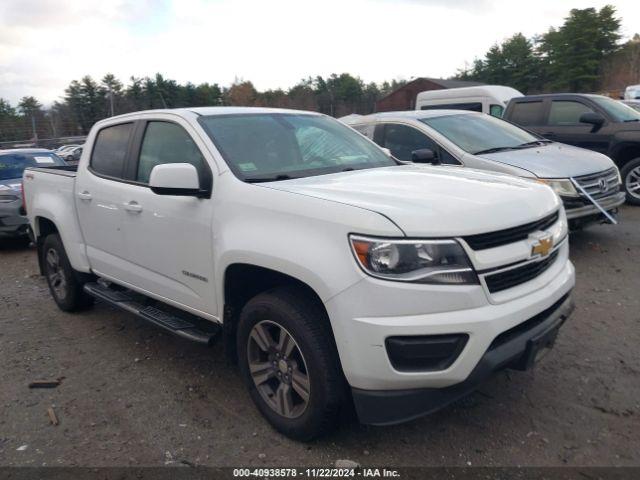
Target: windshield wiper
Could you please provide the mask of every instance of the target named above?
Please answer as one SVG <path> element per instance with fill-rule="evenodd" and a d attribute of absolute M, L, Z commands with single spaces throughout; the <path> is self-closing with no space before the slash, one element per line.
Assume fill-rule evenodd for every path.
<path fill-rule="evenodd" d="M 624 123 L 633 122 L 640 122 L 640 119 L 636 118 L 634 119 L 628 119 L 623 121 Z"/>
<path fill-rule="evenodd" d="M 509 146 L 504 146 L 502 147 L 496 147 L 483 150 L 477 151 L 473 153 L 475 155 L 493 153 L 504 151 L 517 149 L 519 147 Z"/>
<path fill-rule="evenodd" d="M 541 140 L 537 140 L 521 144 L 516 148 L 523 148 L 537 146 L 552 143 L 552 141 L 547 139 L 539 139 Z"/>
<path fill-rule="evenodd" d="M 249 178 L 245 179 L 245 182 L 250 183 L 259 183 L 277 181 L 290 179 L 295 178 L 285 174 L 279 174 L 279 175 L 268 177 L 257 177 Z"/>

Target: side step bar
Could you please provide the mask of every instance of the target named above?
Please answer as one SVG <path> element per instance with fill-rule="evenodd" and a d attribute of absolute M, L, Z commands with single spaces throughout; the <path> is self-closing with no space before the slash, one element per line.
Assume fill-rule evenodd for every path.
<path fill-rule="evenodd" d="M 221 327 L 214 323 L 202 319 L 202 323 L 206 323 L 206 329 L 201 328 L 191 321 L 195 317 L 186 313 L 182 317 L 153 306 L 148 306 L 141 303 L 146 297 L 127 290 L 116 290 L 100 282 L 92 282 L 84 285 L 84 291 L 90 295 L 104 302 L 133 314 L 163 329 L 188 340 L 205 345 L 212 345 L 221 331 Z"/>

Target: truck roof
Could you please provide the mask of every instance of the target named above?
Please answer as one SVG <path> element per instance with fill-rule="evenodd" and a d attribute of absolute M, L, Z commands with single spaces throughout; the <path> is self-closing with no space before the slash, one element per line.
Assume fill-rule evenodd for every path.
<path fill-rule="evenodd" d="M 320 113 L 300 110 L 259 107 L 216 106 L 210 107 L 197 107 L 166 109 L 156 109 L 132 112 L 112 117 L 104 120 L 111 120 L 121 118 L 125 119 L 134 116 L 151 113 L 165 113 L 182 116 L 187 116 L 190 114 L 195 114 L 199 116 L 214 115 L 228 115 L 249 114 L 272 113 L 306 114 L 309 115 L 320 115 Z"/>

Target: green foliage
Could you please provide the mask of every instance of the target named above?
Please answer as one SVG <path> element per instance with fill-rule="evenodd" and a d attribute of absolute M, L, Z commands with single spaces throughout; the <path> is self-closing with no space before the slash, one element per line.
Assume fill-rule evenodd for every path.
<path fill-rule="evenodd" d="M 560 28 L 550 28 L 548 32 L 533 40 L 525 38 L 520 32 L 499 45 L 495 45 L 488 51 L 483 59 L 476 59 L 471 69 L 460 72 L 458 77 L 493 84 L 509 85 L 525 93 L 544 91 L 560 91 L 583 92 L 595 91 L 602 83 L 602 64 L 619 50 L 620 30 L 620 19 L 615 17 L 616 12 L 613 6 L 608 5 L 598 11 L 594 8 L 572 9 Z"/>

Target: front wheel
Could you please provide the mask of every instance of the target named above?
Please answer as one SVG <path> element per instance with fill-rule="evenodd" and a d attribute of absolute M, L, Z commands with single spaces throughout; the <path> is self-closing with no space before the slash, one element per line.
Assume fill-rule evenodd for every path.
<path fill-rule="evenodd" d="M 305 441 L 325 434 L 335 427 L 344 398 L 345 384 L 340 368 L 336 349 L 326 314 L 314 299 L 301 290 L 293 288 L 279 288 L 256 296 L 246 304 L 241 313 L 238 326 L 237 346 L 240 370 L 254 402 L 259 410 L 278 431 L 292 438 Z"/>
<path fill-rule="evenodd" d="M 640 158 L 636 158 L 626 163 L 621 170 L 622 183 L 626 194 L 626 199 L 629 204 L 640 205 Z"/>
<path fill-rule="evenodd" d="M 93 298 L 83 291 L 84 283 L 81 278 L 81 273 L 75 271 L 70 264 L 60 237 L 58 234 L 50 234 L 45 239 L 43 243 L 41 252 L 43 263 L 43 270 L 53 299 L 61 310 L 69 312 L 84 310 L 93 304 Z"/>

